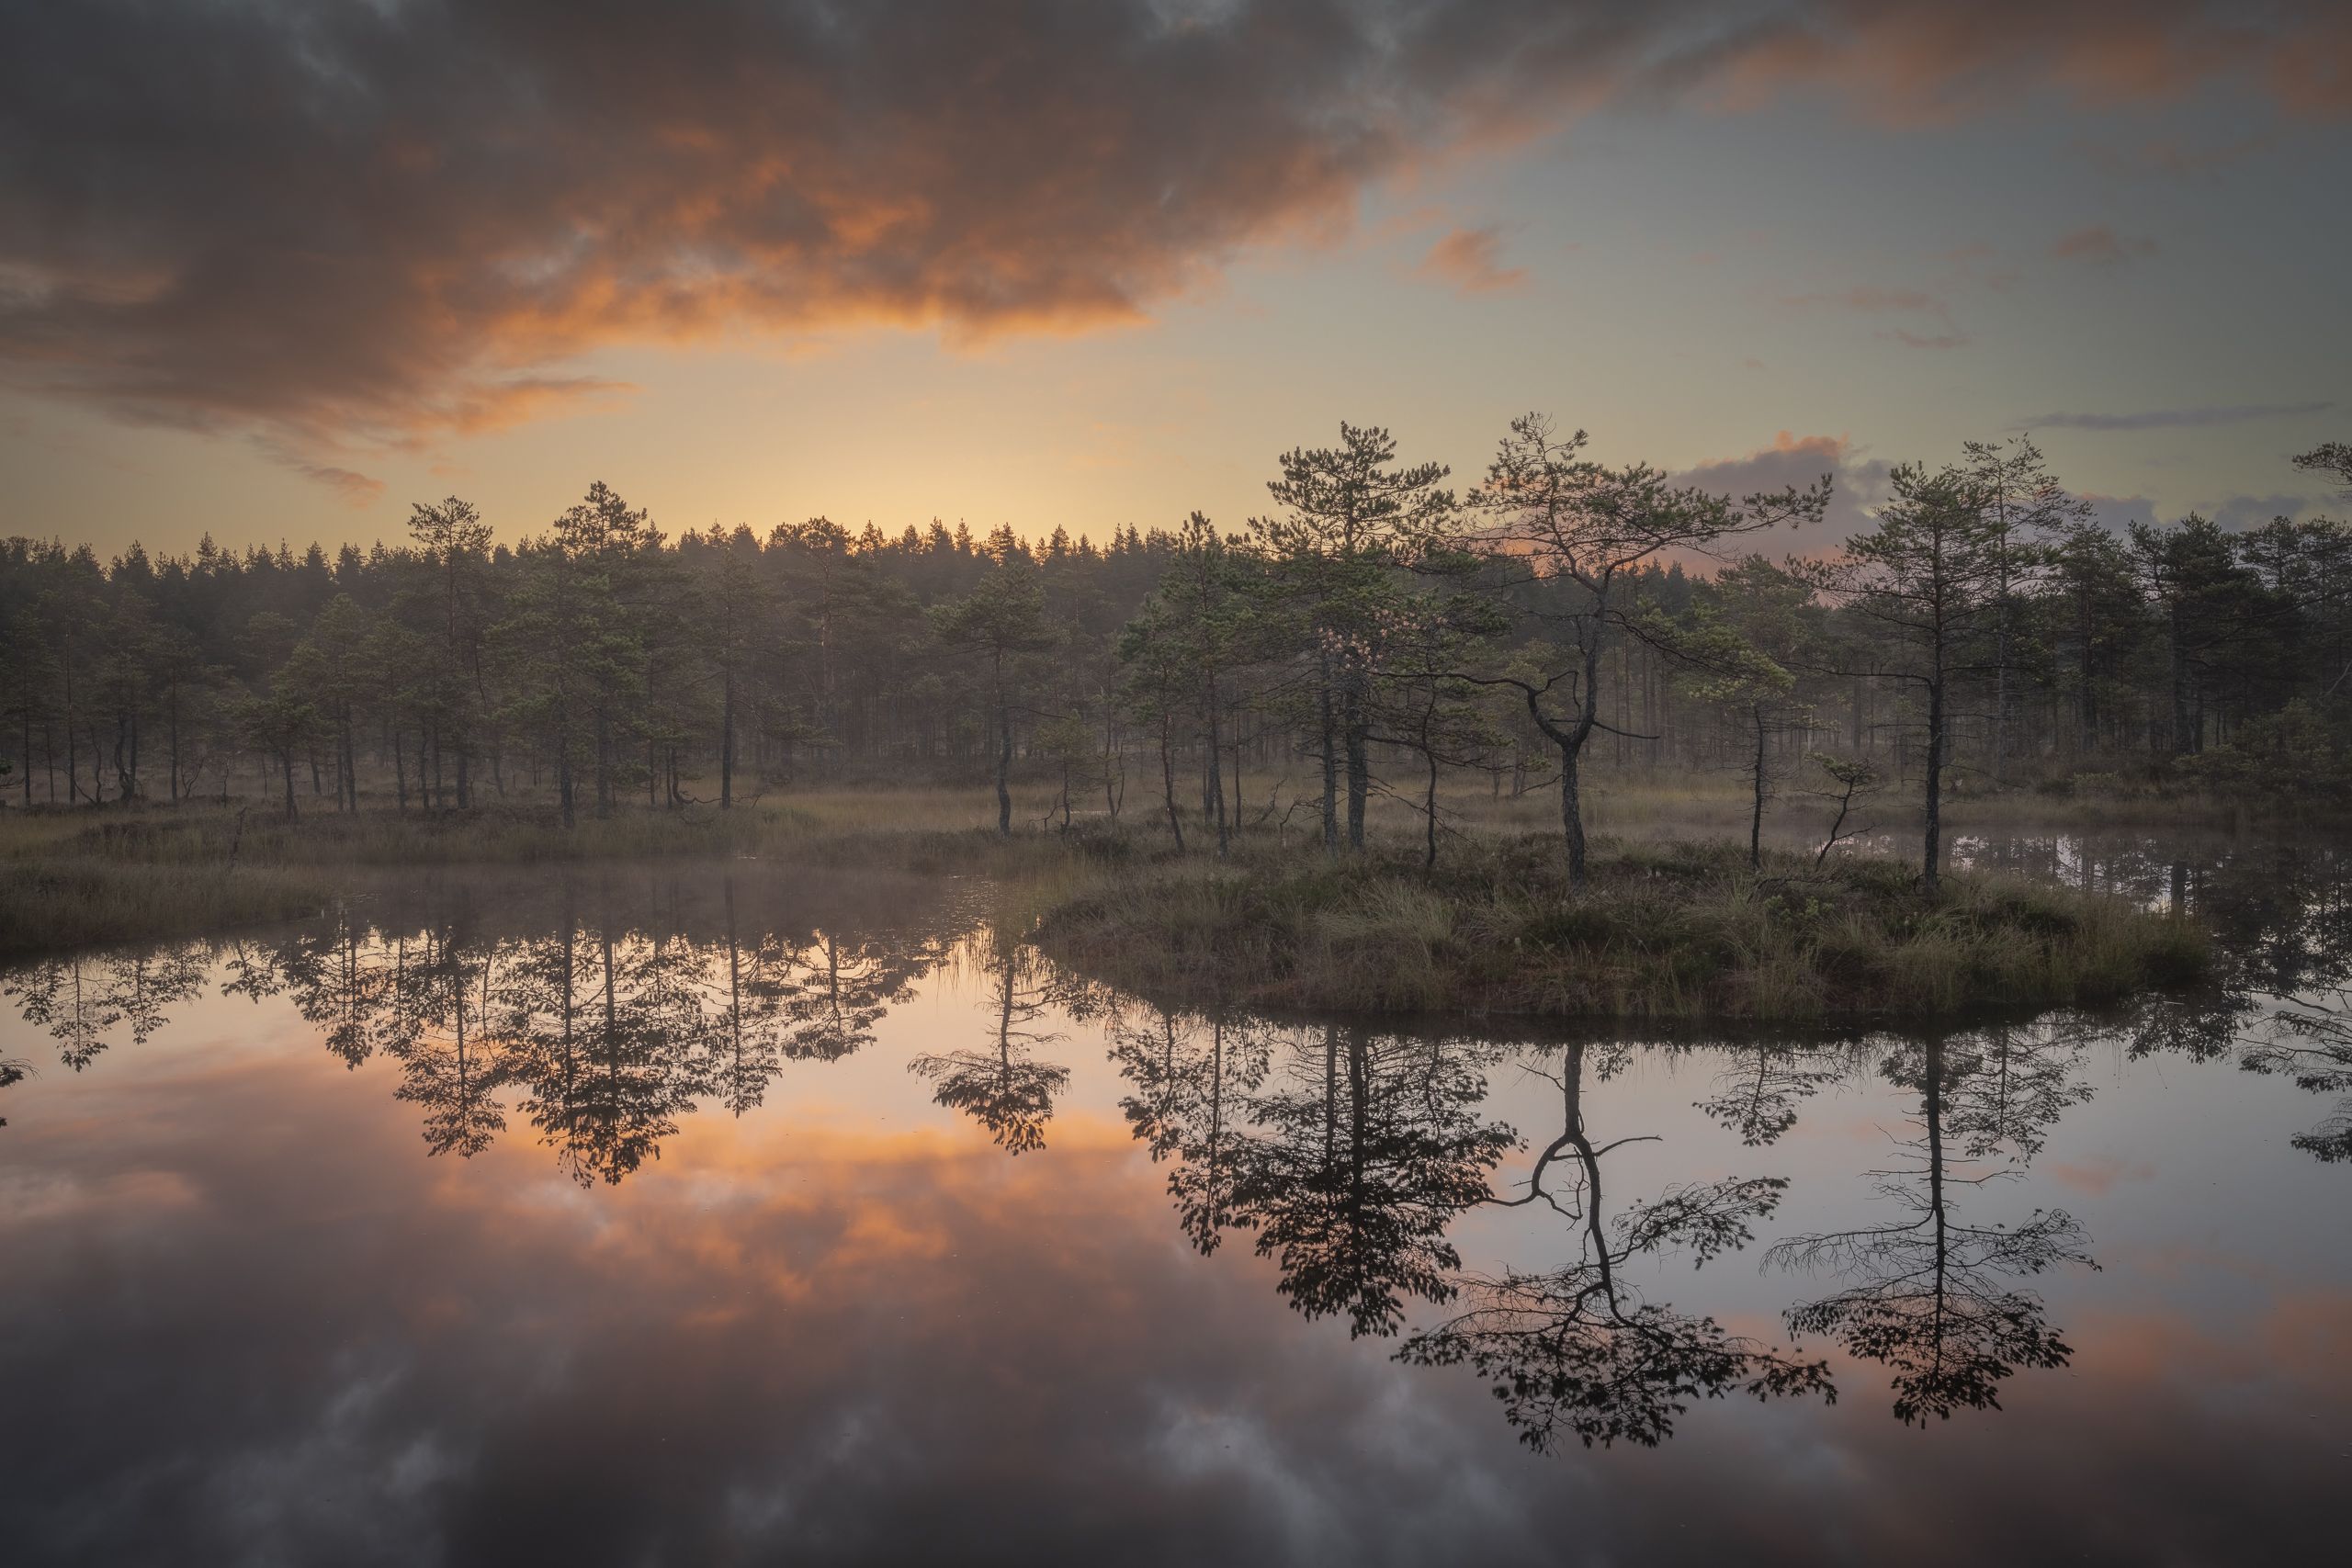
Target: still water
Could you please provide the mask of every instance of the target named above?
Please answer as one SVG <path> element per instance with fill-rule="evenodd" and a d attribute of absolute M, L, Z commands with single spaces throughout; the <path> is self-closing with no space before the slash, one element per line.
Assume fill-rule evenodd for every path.
<path fill-rule="evenodd" d="M 2352 1263 L 2343 1010 L 2352 926 L 2342 854 L 2309 846 L 2049 839 L 1967 844 L 1969 855 L 2189 907 L 2223 933 L 2230 984 L 2123 1015 L 2014 1020 L 1943 1032 L 1677 1037 L 1170 1013 L 1090 986 L 987 927 L 985 888 L 761 866 L 417 879 L 260 940 L 95 953 L 8 973 L 0 1055 L 31 1070 L 0 1097 L 0 1527 L 11 1563 L 1436 1562 L 2248 1563 L 2328 1558 L 2352 1496 Z"/>

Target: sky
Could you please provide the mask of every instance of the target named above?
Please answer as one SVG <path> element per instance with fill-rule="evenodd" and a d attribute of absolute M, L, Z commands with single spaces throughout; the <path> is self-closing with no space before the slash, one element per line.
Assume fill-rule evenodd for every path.
<path fill-rule="evenodd" d="M 1513 416 L 1542 411 L 1609 463 L 1644 462 L 1734 494 L 1837 474 L 1840 495 L 1822 544 L 1860 525 L 1894 462 L 1954 460 L 1962 442 L 2031 434 L 2062 479 L 2114 523 L 2203 512 L 2234 526 L 2343 508 L 2291 456 L 2352 434 L 2352 315 L 2342 309 L 2352 185 L 2352 7 L 2175 0 L 738 0 L 652 7 L 541 0 L 0 4 L 0 532 L 121 549 L 402 540 L 412 505 L 458 494 L 516 543 L 603 479 L 668 530 L 807 519 L 1091 535 L 1264 513 L 1279 453 L 1336 443 L 1340 421 L 1388 428 L 1405 461 L 1442 460 L 1474 485 Z"/>

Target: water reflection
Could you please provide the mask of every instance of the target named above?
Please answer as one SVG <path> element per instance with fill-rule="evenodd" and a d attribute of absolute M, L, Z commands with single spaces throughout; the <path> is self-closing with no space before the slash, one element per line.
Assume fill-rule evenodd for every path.
<path fill-rule="evenodd" d="M 1053 1115 L 1053 1097 L 1069 1081 L 1068 1067 L 1033 1059 L 1035 1050 L 1065 1041 L 1067 1035 L 1037 1027 L 1068 986 L 1035 949 L 992 932 L 985 965 L 989 1038 L 986 1047 L 918 1056 L 909 1064 L 910 1071 L 936 1083 L 935 1103 L 970 1114 L 1007 1153 L 1015 1156 L 1045 1147 L 1044 1129 Z"/>
<path fill-rule="evenodd" d="M 2065 1264 L 2096 1269 L 2084 1226 L 2052 1204 L 2002 1223 L 1978 1196 L 1996 1182 L 2025 1180 L 2056 1125 L 2091 1099 L 2084 1066 L 2093 1041 L 2122 1040 L 2130 1055 L 2224 1056 L 2319 1093 L 2352 1094 L 2352 927 L 2331 852 L 2226 855 L 2192 866 L 2119 851 L 2096 861 L 2099 882 L 2187 900 L 2219 930 L 2232 962 L 2213 995 L 2122 1016 L 1897 1035 L 1665 1042 L 1398 1029 L 1356 1020 L 1279 1021 L 1220 1010 L 1185 1013 L 1099 993 L 965 909 L 817 919 L 780 908 L 771 879 L 555 878 L 526 897 L 469 883 L 359 904 L 269 942 L 183 945 L 58 959 L 6 979 L 23 1017 L 74 1072 L 95 1066 L 110 1044 L 148 1043 L 201 990 L 294 1008 L 334 1062 L 386 1068 L 430 1156 L 479 1156 L 503 1138 L 541 1145 L 585 1189 L 617 1186 L 658 1159 L 698 1110 L 749 1117 L 786 1073 L 870 1054 L 882 1021 L 943 969 L 972 982 L 958 1033 L 905 1062 L 935 1103 L 969 1118 L 1004 1155 L 1069 1152 L 1054 1115 L 1084 1088 L 1080 1025 L 1100 1023 L 1127 1130 L 1164 1173 L 1174 1228 L 1202 1256 L 1245 1234 L 1291 1310 L 1396 1343 L 1399 1360 L 1472 1372 L 1532 1449 L 1659 1444 L 1695 1402 L 1732 1394 L 1836 1397 L 1828 1355 L 1770 1346 L 1724 1327 L 1750 1306 L 1715 1268 L 1664 1298 L 1655 1271 L 1669 1258 L 1696 1267 L 1758 1247 L 1791 1335 L 1836 1347 L 1841 1380 L 1886 1378 L 1896 1419 L 1913 1425 L 1999 1405 L 2010 1378 L 2069 1366 L 2075 1348 L 2030 1283 Z M 1853 1173 L 1879 1210 L 1860 1224 L 1788 1225 L 1792 1138 L 1825 1102 L 1894 1091 L 1903 1101 L 1898 1156 Z M 1600 1089 L 1635 1068 L 1691 1066 L 1707 1073 L 1672 1145 L 1654 1123 L 1611 1124 Z M 2295 1143 L 2323 1161 L 2352 1158 L 2352 1101 Z M 1503 1103 L 1521 1074 L 1546 1087 L 1535 1116 Z M 1497 1249 L 1465 1269 L 1462 1235 L 1472 1215 Z"/>
<path fill-rule="evenodd" d="M 1826 1065 L 1819 1050 L 1796 1046 L 1781 1041 L 1766 1041 L 1728 1050 L 1735 1063 L 1717 1077 L 1714 1095 L 1693 1105 L 1750 1147 L 1770 1145 L 1795 1125 L 1801 1103 L 1843 1077 L 1845 1064 L 1834 1060 Z"/>
<path fill-rule="evenodd" d="M 131 1045 L 142 1044 L 169 1021 L 164 1010 L 198 995 L 218 966 L 220 993 L 255 1001 L 287 996 L 331 1054 L 354 1069 L 382 1053 L 400 1066 L 395 1099 L 420 1107 L 428 1153 L 471 1157 L 491 1146 L 515 1112 L 582 1184 L 617 1183 L 658 1156 L 683 1117 L 708 1100 L 738 1115 L 756 1107 L 788 1061 L 836 1062 L 872 1042 L 874 1025 L 955 948 L 969 919 L 899 931 L 745 924 L 735 876 L 720 876 L 715 900 L 687 897 L 675 881 L 629 885 L 562 877 L 549 896 L 486 908 L 481 889 L 465 882 L 344 907 L 273 942 L 187 942 L 62 958 L 15 973 L 5 983 L 26 1021 L 55 1039 L 62 1065 L 83 1071 L 126 1029 Z"/>
<path fill-rule="evenodd" d="M 2300 998 L 2272 1012 L 2261 1035 L 2246 1047 L 2240 1065 L 2256 1073 L 2286 1077 L 2307 1092 L 2342 1095 L 2330 1116 L 2290 1139 L 2291 1145 L 2326 1163 L 2352 1162 L 2352 994 L 2340 989 L 2324 998 Z"/>
<path fill-rule="evenodd" d="M 1488 1384 L 1524 1441 L 1542 1451 L 1565 1441 L 1658 1443 L 1693 1398 L 1834 1393 L 1826 1362 L 1783 1354 L 1724 1329 L 1711 1314 L 1649 1301 L 1626 1277 L 1629 1263 L 1680 1254 L 1697 1266 L 1747 1245 L 1775 1213 L 1788 1180 L 1771 1174 L 1684 1181 L 1611 1211 L 1603 1197 L 1603 1160 L 1646 1133 L 1604 1137 L 1587 1126 L 1586 1084 L 1620 1073 L 1637 1054 L 1690 1049 L 1572 1039 L 1558 1047 L 1411 1036 L 1336 1022 L 1304 1029 L 1223 1012 L 1191 1015 L 1131 1004 L 1112 1032 L 1113 1059 L 1133 1089 L 1121 1103 L 1136 1137 L 1173 1168 L 1167 1181 L 1182 1233 L 1204 1254 L 1228 1231 L 1255 1230 L 1259 1254 L 1276 1259 L 1279 1291 L 1306 1314 L 1343 1314 L 1355 1336 L 1396 1334 L 1410 1298 L 1463 1310 L 1407 1339 L 1399 1358 L 1423 1365 L 1466 1365 Z M 1907 1214 L 1888 1224 L 1776 1239 L 1767 1264 L 1844 1276 L 1847 1288 L 1784 1313 L 1792 1333 L 1830 1337 L 1850 1355 L 1891 1368 L 1898 1420 L 1998 1406 L 1994 1388 L 2018 1370 L 2064 1367 L 2071 1352 L 2017 1280 L 2065 1262 L 2091 1265 L 2080 1225 L 2054 1208 L 2015 1225 L 1968 1224 L 1955 1213 L 1954 1191 L 2022 1175 L 2061 1115 L 2092 1096 L 2080 1069 L 2096 1025 L 2072 1020 L 1883 1042 L 1877 1075 L 1919 1098 L 1913 1161 L 1861 1174 Z M 1794 1127 L 1805 1101 L 1870 1068 L 1868 1056 L 1842 1043 L 1775 1041 L 1724 1047 L 1725 1064 L 1699 1110 L 1750 1148 L 1770 1146 Z M 1448 1231 L 1461 1214 L 1487 1206 L 1534 1210 L 1568 1222 L 1569 1264 L 1484 1275 L 1464 1271 Z M 1509 1124 L 1481 1116 L 1488 1073 L 1506 1059 L 1559 1086 L 1561 1125 L 1512 1192 L 1492 1186 L 1497 1166 L 1521 1141 Z"/>
<path fill-rule="evenodd" d="M 1581 1041 L 1569 1043 L 1554 1078 L 1563 1090 L 1563 1132 L 1543 1150 L 1513 1206 L 1540 1202 L 1572 1223 L 1577 1253 L 1563 1269 L 1464 1280 L 1468 1309 L 1406 1342 L 1399 1358 L 1425 1365 L 1467 1364 L 1490 1388 L 1524 1442 L 1544 1452 L 1572 1434 L 1587 1447 L 1624 1439 L 1655 1448 L 1691 1401 L 1739 1389 L 1758 1397 L 1816 1393 L 1835 1400 L 1826 1363 L 1783 1357 L 1751 1339 L 1729 1334 L 1712 1318 L 1645 1300 L 1623 1272 L 1635 1257 L 1680 1251 L 1699 1266 L 1753 1239 L 1752 1225 L 1770 1217 L 1788 1182 L 1778 1177 L 1736 1178 L 1679 1185 L 1605 1219 L 1600 1159 L 1642 1134 L 1597 1145 L 1585 1121 L 1584 1086 L 1589 1062 L 1601 1078 L 1623 1066 L 1626 1046 L 1593 1050 Z M 1546 1186 L 1555 1164 L 1564 1169 L 1565 1185 Z"/>
<path fill-rule="evenodd" d="M 1135 1090 L 1121 1100 L 1121 1108 L 1136 1137 L 1145 1143 L 1152 1161 L 1175 1160 L 1167 1189 L 1176 1201 L 1180 1231 L 1204 1257 L 1215 1253 L 1226 1231 L 1238 1226 L 1237 1177 L 1249 1114 L 1240 1100 L 1259 1088 L 1269 1071 L 1277 1031 L 1269 1023 L 1218 1010 L 1202 1019 L 1140 1006 L 1111 1018 L 1111 1059 Z"/>
<path fill-rule="evenodd" d="M 1445 1234 L 1453 1218 L 1489 1197 L 1488 1173 L 1520 1140 L 1510 1125 L 1476 1115 L 1487 1089 L 1482 1070 L 1504 1055 L 1503 1047 L 1456 1038 L 1414 1039 L 1336 1021 L 1309 1032 L 1146 1010 L 1150 1023 L 1114 1028 L 1114 1058 L 1136 1090 L 1123 1102 L 1130 1122 L 1155 1156 L 1178 1159 L 1169 1183 L 1185 1235 L 1205 1254 L 1225 1231 L 1252 1231 L 1258 1254 L 1276 1260 L 1280 1293 L 1306 1316 L 1344 1315 L 1352 1337 L 1394 1335 L 1402 1324 L 1408 1296 L 1442 1303 L 1455 1295 L 1460 1258 Z"/>
<path fill-rule="evenodd" d="M 1959 852 L 1975 863 L 2052 875 L 2193 914 L 2214 931 L 2222 964 L 2212 989 L 2199 998 L 2151 1000 L 2141 1007 L 2127 1030 L 2134 1057 L 2172 1055 L 2200 1062 L 2233 1055 L 2245 1071 L 2285 1077 L 2308 1092 L 2341 1095 L 2352 1090 L 2352 852 L 2327 843 L 2199 843 L 2193 836 L 2108 838 L 2058 837 L 1969 840 Z M 2344 1100 L 2319 1123 L 2290 1139 L 2293 1146 L 2327 1163 L 2352 1160 L 2352 1100 Z"/>
<path fill-rule="evenodd" d="M 78 1073 L 106 1048 L 115 1026 L 128 1022 L 133 1043 L 142 1043 L 168 1021 L 163 1010 L 194 995 L 208 976 L 210 954 L 205 944 L 190 943 L 175 946 L 147 947 L 102 955 L 82 954 L 36 964 L 10 976 L 0 995 L 22 998 L 22 1018 L 57 1042 L 60 1062 Z"/>
<path fill-rule="evenodd" d="M 2069 1261 L 2094 1269 L 2081 1227 L 2062 1210 L 2039 1210 L 2018 1225 L 1964 1224 L 1955 1211 L 1954 1190 L 2019 1174 L 2063 1111 L 2091 1097 L 2073 1077 L 2082 1047 L 2062 1034 L 2033 1040 L 2026 1029 L 2003 1028 L 1961 1042 L 1937 1032 L 1897 1047 L 1881 1066 L 1887 1080 L 1919 1094 L 1918 1134 L 1903 1142 L 1904 1163 L 1871 1172 L 1880 1195 L 1911 1217 L 1839 1232 L 1794 1235 L 1777 1242 L 1766 1254 L 1767 1266 L 1837 1274 L 1850 1282 L 1830 1296 L 1792 1307 L 1783 1315 L 1792 1336 L 1827 1336 L 1856 1358 L 1884 1364 L 1894 1371 L 1894 1416 L 1906 1424 L 1950 1417 L 1957 1408 L 1998 1409 L 1997 1385 L 2019 1368 L 2063 1369 L 2073 1351 L 2046 1323 L 2041 1300 L 2010 1282 Z M 2006 1168 L 1984 1163 L 2007 1155 Z"/>

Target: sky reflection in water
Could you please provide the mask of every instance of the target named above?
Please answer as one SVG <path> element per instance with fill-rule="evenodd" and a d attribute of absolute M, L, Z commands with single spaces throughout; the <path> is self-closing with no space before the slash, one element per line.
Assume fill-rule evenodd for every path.
<path fill-rule="evenodd" d="M 2280 995 L 2324 1021 L 2352 948 L 2333 853 L 2219 847 L 2173 871 L 2145 845 L 2049 840 L 1979 852 L 2196 901 L 2244 961 L 2238 994 L 2108 1021 L 2059 1020 L 1926 1036 L 1634 1043 L 1523 1032 L 1485 1038 L 1165 1013 L 1093 990 L 978 927 L 976 902 L 942 888 L 774 872 L 447 882 L 388 892 L 296 934 L 223 947 L 101 954 L 14 974 L 0 1053 L 35 1069 L 0 1100 L 5 1513 L 14 1562 L 857 1562 L 942 1551 L 958 1561 L 1573 1562 L 2238 1562 L 2333 1540 L 2352 1463 L 2352 1294 L 2328 1029 L 2272 1038 Z"/>

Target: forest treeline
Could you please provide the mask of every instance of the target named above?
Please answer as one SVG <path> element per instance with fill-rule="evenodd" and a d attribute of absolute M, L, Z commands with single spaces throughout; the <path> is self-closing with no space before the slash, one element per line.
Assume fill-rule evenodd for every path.
<path fill-rule="evenodd" d="M 1215 840 L 1274 810 L 1307 811 L 1330 846 L 1361 841 L 1368 800 L 1395 793 L 1436 817 L 1442 781 L 1559 792 L 1572 856 L 1582 862 L 1579 782 L 1593 770 L 1737 770 L 1763 805 L 1798 770 L 1832 795 L 1903 783 L 1934 801 L 1955 776 L 2088 787 L 2129 776 L 2289 794 L 2340 790 L 2352 693 L 2352 525 L 2320 518 L 2229 533 L 2203 517 L 2111 533 L 2064 489 L 2029 440 L 1969 445 L 1947 466 L 1898 468 L 1872 528 L 1838 549 L 1817 533 L 1829 486 L 1728 498 L 1586 457 L 1583 439 L 1533 415 L 1514 423 L 1483 479 L 1455 492 L 1439 465 L 1399 466 L 1385 431 L 1341 425 L 1339 446 L 1283 454 L 1267 513 L 1228 531 L 1196 513 L 1174 528 L 1023 540 L 1009 527 L 850 532 L 829 520 L 670 535 L 600 482 L 543 530 L 511 547 L 461 499 L 415 507 L 405 543 L 150 557 L 11 537 L 0 548 L 11 804 L 29 807 L 263 796 L 283 811 L 456 810 L 518 796 L 577 813 L 736 803 L 787 783 L 996 779 L 1005 827 L 1012 776 L 1050 782 L 1061 818 L 1148 808 L 1173 834 Z M 2352 447 L 2332 443 L 2295 462 L 2352 485 Z M 1284 779 L 1264 801 L 1241 800 L 1245 772 Z"/>

